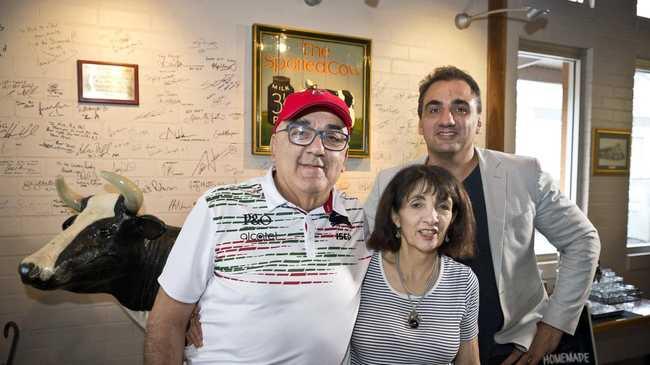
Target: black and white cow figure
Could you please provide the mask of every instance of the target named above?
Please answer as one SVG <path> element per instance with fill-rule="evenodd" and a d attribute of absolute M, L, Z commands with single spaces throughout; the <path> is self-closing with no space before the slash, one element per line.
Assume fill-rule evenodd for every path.
<path fill-rule="evenodd" d="M 84 198 L 71 190 L 60 176 L 56 181 L 57 192 L 65 204 L 79 213 L 63 222 L 63 230 L 39 250 L 22 260 L 18 269 L 23 283 L 42 290 L 62 289 L 78 293 L 110 293 L 125 307 L 134 311 L 147 311 L 151 309 L 159 287 L 157 280 L 181 228 L 168 226 L 156 217 L 149 215 L 137 215 L 143 201 L 143 193 L 131 180 L 111 172 L 103 171 L 99 174 L 118 190 L 119 194 L 104 192 Z"/>
<path fill-rule="evenodd" d="M 337 89 L 323 89 L 343 100 L 348 107 L 351 117 L 352 127 L 354 127 L 355 121 L 355 109 L 354 96 L 349 90 L 341 89 L 335 90 Z M 317 83 L 310 79 L 306 79 L 304 83 L 305 89 L 317 89 L 319 88 Z"/>
<path fill-rule="evenodd" d="M 352 123 L 352 127 L 354 127 L 355 121 L 355 117 L 354 98 L 353 94 L 348 90 L 339 90 L 325 89 L 329 92 L 343 100 L 346 104 L 348 106 L 351 118 Z"/>

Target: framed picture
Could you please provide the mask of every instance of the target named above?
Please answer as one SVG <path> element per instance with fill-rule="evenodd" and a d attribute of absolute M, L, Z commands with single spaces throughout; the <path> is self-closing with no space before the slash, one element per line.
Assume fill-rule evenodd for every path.
<path fill-rule="evenodd" d="M 620 129 L 594 129 L 594 135 L 592 155 L 593 165 L 593 170 L 594 174 L 628 174 L 630 165 L 631 134 L 630 130 Z"/>
<path fill-rule="evenodd" d="M 82 60 L 77 60 L 78 102 L 121 104 L 139 105 L 138 68 L 138 64 L 129 64 Z"/>
<path fill-rule="evenodd" d="M 322 89 L 327 89 L 342 98 L 349 105 L 354 125 L 350 140 L 349 157 L 366 158 L 370 153 L 370 127 L 369 123 L 370 97 L 370 63 L 371 41 L 367 39 L 253 24 L 253 55 L 252 154 L 270 155 L 270 141 L 272 128 L 287 95 L 314 85 Z"/>

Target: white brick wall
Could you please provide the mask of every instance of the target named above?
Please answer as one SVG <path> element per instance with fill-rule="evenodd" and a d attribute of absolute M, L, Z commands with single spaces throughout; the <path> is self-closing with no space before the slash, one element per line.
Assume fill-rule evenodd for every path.
<path fill-rule="evenodd" d="M 423 76 L 437 66 L 452 63 L 471 72 L 485 88 L 486 23 L 477 23 L 464 32 L 453 29 L 453 16 L 463 8 L 454 0 L 382 0 L 377 8 L 367 7 L 363 1 L 328 0 L 315 7 L 307 7 L 302 0 L 246 0 L 237 2 L 165 0 L 106 1 L 94 0 L 5 0 L 0 13 L 0 49 L 7 43 L 8 53 L 0 56 L 0 84 L 4 81 L 25 80 L 39 87 L 34 94 L 21 97 L 7 95 L 0 86 L 0 122 L 38 125 L 35 135 L 0 139 L 0 289 L 0 326 L 11 319 L 19 324 L 22 333 L 15 364 L 140 364 L 143 335 L 108 295 L 83 295 L 61 291 L 45 292 L 22 286 L 16 272 L 19 260 L 40 247 L 53 236 L 69 213 L 61 207 L 51 181 L 62 172 L 73 186 L 84 194 L 93 194 L 103 186 L 95 174 L 102 169 L 117 171 L 137 181 L 145 190 L 145 210 L 176 226 L 182 223 L 188 209 L 170 209 L 174 201 L 189 207 L 207 185 L 229 183 L 261 174 L 268 165 L 268 158 L 250 156 L 250 52 L 251 26 L 254 22 L 362 37 L 372 39 L 371 159 L 351 161 L 338 186 L 365 199 L 377 170 L 414 158 L 425 151 L 417 132 L 417 84 Z M 177 74 L 189 82 L 166 86 L 160 80 L 159 55 L 189 55 L 192 40 L 219 41 L 220 53 L 237 59 L 240 85 L 230 96 L 228 107 L 213 108 L 200 96 L 200 79 L 189 74 Z M 94 116 L 95 110 L 79 110 L 76 93 L 76 59 L 100 60 L 140 64 L 140 107 L 109 106 L 99 109 L 100 120 L 84 120 L 84 115 Z M 58 123 L 69 123 L 98 137 L 90 142 L 109 146 L 118 157 L 102 156 L 95 152 L 76 153 L 38 147 L 45 141 L 54 142 L 46 130 Z M 216 129 L 237 132 L 231 139 L 215 138 L 206 143 L 164 142 L 156 138 L 168 129 L 182 126 L 185 133 L 214 135 Z M 190 176 L 203 151 L 231 146 L 235 151 L 212 171 L 198 178 Z M 35 34 L 26 27 L 45 27 L 56 23 L 52 40 L 63 48 L 57 50 L 35 45 Z M 223 114 L 218 124 L 187 124 L 188 108 Z M 61 110 L 62 117 L 39 116 L 37 102 L 52 103 L 57 100 L 69 105 Z M 33 161 L 33 166 L 20 168 L 24 176 L 10 176 L 8 168 L 14 168 L 17 161 Z M 47 95 L 47 87 L 55 82 L 63 94 L 57 99 Z M 166 193 L 151 191 L 154 180 L 174 189 Z M 0 340 L 0 363 L 6 359 L 9 343 Z M 146 121 L 136 118 L 146 113 L 163 111 L 163 115 Z M 487 0 L 481 0 L 470 9 L 480 11 L 486 7 Z M 165 103 L 179 98 L 191 107 Z M 76 146 L 84 141 L 76 136 L 70 142 Z M 21 103 L 33 102 L 34 108 Z"/>

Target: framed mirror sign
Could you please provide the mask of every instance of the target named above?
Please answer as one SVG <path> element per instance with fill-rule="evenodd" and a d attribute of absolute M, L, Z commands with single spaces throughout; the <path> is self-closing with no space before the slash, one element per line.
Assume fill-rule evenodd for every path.
<path fill-rule="evenodd" d="M 350 140 L 349 157 L 366 158 L 370 153 L 369 137 L 370 133 L 369 117 L 370 103 L 370 63 L 371 41 L 366 39 L 263 25 L 253 24 L 253 67 L 252 154 L 270 155 L 270 142 L 272 127 L 281 109 L 283 101 L 289 94 L 310 87 L 325 89 L 343 99 L 350 109 L 354 125 Z"/>

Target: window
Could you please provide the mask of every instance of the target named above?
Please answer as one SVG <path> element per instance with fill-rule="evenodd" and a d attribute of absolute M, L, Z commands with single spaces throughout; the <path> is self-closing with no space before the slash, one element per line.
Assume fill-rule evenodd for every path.
<path fill-rule="evenodd" d="M 634 79 L 633 115 L 631 157 L 630 167 L 628 213 L 627 242 L 627 248 L 650 246 L 650 166 L 647 159 L 650 154 L 650 105 L 648 101 L 650 97 L 650 65 L 645 68 L 637 68 Z"/>
<path fill-rule="evenodd" d="M 520 51 L 518 57 L 517 102 L 515 136 L 515 154 L 537 157 L 543 169 L 550 173 L 566 196 L 574 201 L 577 195 L 578 137 L 578 93 L 579 59 L 563 57 L 553 55 Z M 535 248 L 536 254 L 550 254 L 558 251 L 537 231 Z"/>
<path fill-rule="evenodd" d="M 637 13 L 636 13 L 638 17 L 650 18 L 650 0 L 637 0 L 637 10 L 636 8 Z"/>

